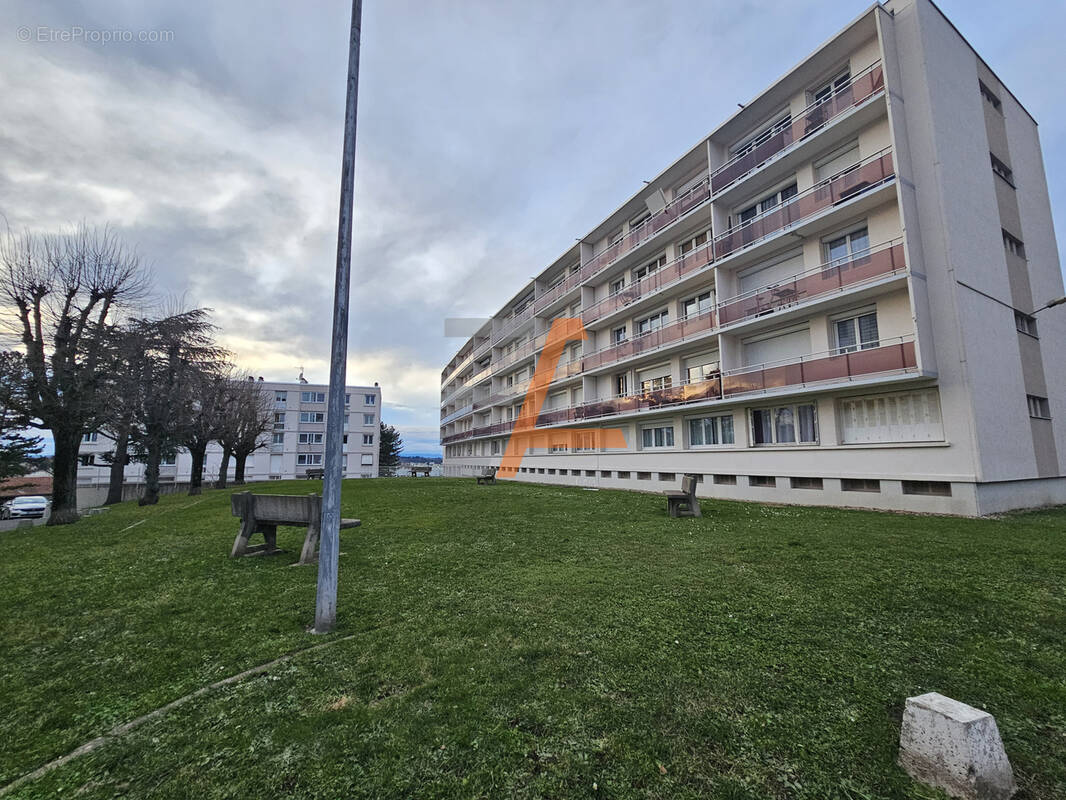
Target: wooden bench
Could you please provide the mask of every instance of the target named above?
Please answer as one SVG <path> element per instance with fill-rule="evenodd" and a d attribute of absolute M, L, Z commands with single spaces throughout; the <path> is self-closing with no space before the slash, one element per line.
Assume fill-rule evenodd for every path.
<path fill-rule="evenodd" d="M 420 474 L 430 478 L 432 467 L 430 466 L 410 466 L 410 477 L 416 477 Z"/>
<path fill-rule="evenodd" d="M 314 469 L 308 469 L 305 474 L 305 479 L 310 480 L 316 479 L 320 480 L 324 479 L 324 468 L 316 468 Z"/>
<path fill-rule="evenodd" d="M 476 477 L 476 481 L 478 485 L 487 484 L 495 484 L 498 467 L 486 467 Z"/>
<path fill-rule="evenodd" d="M 314 494 L 297 496 L 287 495 L 254 495 L 246 491 L 231 495 L 231 507 L 233 516 L 241 518 L 241 525 L 230 556 L 267 555 L 282 552 L 276 545 L 277 526 L 306 526 L 307 532 L 299 563 L 304 564 L 314 563 L 317 559 L 317 549 L 321 526 L 321 496 Z M 340 529 L 354 528 L 362 525 L 359 519 L 341 519 Z M 260 545 L 248 546 L 249 538 L 256 533 L 263 533 L 264 543 Z"/>
<path fill-rule="evenodd" d="M 665 492 L 668 502 L 668 513 L 670 517 L 680 517 L 684 516 L 703 517 L 699 501 L 696 497 L 697 476 L 693 474 L 685 474 L 682 479 L 681 490 L 669 490 Z"/>

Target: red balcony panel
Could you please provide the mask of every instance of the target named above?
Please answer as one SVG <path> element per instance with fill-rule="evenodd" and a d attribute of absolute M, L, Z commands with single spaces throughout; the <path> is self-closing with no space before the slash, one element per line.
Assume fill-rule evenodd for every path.
<path fill-rule="evenodd" d="M 721 166 L 711 177 L 711 188 L 713 192 L 718 192 L 755 169 L 792 144 L 818 131 L 834 118 L 847 110 L 864 102 L 884 88 L 883 68 L 878 64 L 858 76 L 847 86 L 825 100 L 809 107 L 790 124 L 753 149 Z"/>

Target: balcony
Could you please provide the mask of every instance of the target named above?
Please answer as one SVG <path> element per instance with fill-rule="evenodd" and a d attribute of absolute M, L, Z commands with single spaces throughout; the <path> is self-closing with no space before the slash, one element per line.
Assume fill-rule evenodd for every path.
<path fill-rule="evenodd" d="M 613 262 L 707 201 L 710 196 L 709 181 L 705 179 L 670 202 L 660 211 L 652 215 L 639 225 L 635 227 L 583 265 L 580 274 L 582 282 L 590 278 Z"/>
<path fill-rule="evenodd" d="M 783 203 L 731 228 L 714 239 L 714 258 L 719 260 L 782 230 L 791 227 L 823 210 L 851 199 L 881 184 L 894 176 L 893 155 L 886 149 L 866 160 L 842 175 L 812 187 Z"/>
<path fill-rule="evenodd" d="M 625 341 L 616 344 L 586 356 L 582 359 L 584 370 L 588 371 L 614 362 L 685 340 L 715 328 L 715 315 L 712 309 L 697 315 L 692 315 L 676 322 Z"/>
<path fill-rule="evenodd" d="M 564 279 L 549 288 L 535 298 L 533 305 L 536 312 L 538 313 L 551 305 L 557 300 L 564 296 L 580 285 L 583 281 L 584 276 L 582 271 L 578 271 L 570 274 Z"/>
<path fill-rule="evenodd" d="M 554 425 L 642 411 L 650 411 L 707 400 L 721 399 L 721 380 L 716 375 L 706 380 L 650 391 L 600 400 L 593 400 L 574 407 L 542 411 L 538 419 L 538 426 Z"/>
<path fill-rule="evenodd" d="M 906 268 L 902 243 L 897 241 L 881 245 L 845 262 L 824 264 L 785 280 L 729 299 L 718 305 L 717 312 L 720 326 L 760 317 L 797 303 L 816 299 L 838 293 L 843 289 L 894 274 L 902 273 Z"/>
<path fill-rule="evenodd" d="M 518 327 L 533 317 L 535 312 L 535 302 L 531 301 L 515 311 L 501 322 L 498 330 L 493 331 L 491 338 L 493 344 L 497 343 Z"/>
<path fill-rule="evenodd" d="M 587 325 L 610 314 L 640 299 L 676 283 L 686 276 L 702 269 L 713 261 L 712 243 L 708 243 L 677 258 L 669 264 L 619 292 L 596 303 L 582 312 L 583 323 Z"/>
<path fill-rule="evenodd" d="M 474 404 L 468 404 L 468 405 L 446 415 L 441 418 L 440 423 L 441 425 L 445 425 L 453 421 L 470 413 L 474 410 Z"/>
<path fill-rule="evenodd" d="M 712 173 L 710 183 L 712 192 L 717 193 L 736 182 L 794 144 L 814 134 L 842 113 L 863 103 L 885 89 L 882 65 L 878 62 L 852 78 L 848 84 L 822 100 L 807 107 L 787 126 L 777 131 L 751 149 L 731 159 Z"/>
<path fill-rule="evenodd" d="M 536 354 L 547 340 L 547 336 L 543 334 L 530 340 L 511 351 L 500 356 L 493 362 L 493 369 L 497 371 L 501 368 L 517 362 L 525 358 Z"/>
<path fill-rule="evenodd" d="M 750 366 L 727 371 L 722 374 L 723 398 L 819 383 L 835 382 L 915 369 L 917 365 L 913 337 L 897 337 L 880 341 L 876 347 L 843 353 L 830 351 L 789 360 Z"/>

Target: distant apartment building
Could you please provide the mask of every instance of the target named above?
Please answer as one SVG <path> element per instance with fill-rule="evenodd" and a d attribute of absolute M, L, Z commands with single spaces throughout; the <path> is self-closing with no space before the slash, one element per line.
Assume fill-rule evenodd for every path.
<path fill-rule="evenodd" d="M 301 383 L 283 383 L 260 381 L 274 418 L 273 430 L 263 437 L 263 446 L 247 460 L 245 478 L 249 481 L 281 480 L 305 477 L 308 470 L 323 469 L 327 386 Z M 370 478 L 378 476 L 378 458 L 381 388 L 377 385 L 370 387 L 346 386 L 343 469 L 348 478 Z M 81 445 L 78 478 L 79 487 L 107 485 L 111 468 L 102 456 L 114 450 L 114 441 L 105 431 L 86 434 Z M 173 458 L 166 460 L 161 468 L 161 481 L 182 483 L 191 480 L 191 456 L 183 449 Z M 205 480 L 213 481 L 218 477 L 223 451 L 216 441 L 208 447 L 204 472 Z M 132 463 L 125 468 L 126 483 L 143 483 L 144 464 Z M 232 480 L 234 464 L 231 458 L 229 476 Z"/>
<path fill-rule="evenodd" d="M 805 504 L 855 506 L 975 515 L 1066 500 L 1066 306 L 1036 313 L 1064 290 L 1036 122 L 930 0 L 892 0 L 873 6 L 648 183 L 525 286 L 468 341 L 442 372 L 440 429 L 447 475 L 499 463 L 552 320 L 580 316 L 588 338 L 568 344 L 539 416 L 537 445 L 524 457 L 517 480 L 650 490 L 676 488 L 682 473 L 698 473 L 700 496 Z M 623 428 L 628 448 L 611 450 L 552 444 L 551 432 L 569 427 Z"/>

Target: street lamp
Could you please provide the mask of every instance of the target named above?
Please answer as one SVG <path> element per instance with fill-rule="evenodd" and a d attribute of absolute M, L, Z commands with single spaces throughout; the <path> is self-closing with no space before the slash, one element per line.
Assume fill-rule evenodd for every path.
<path fill-rule="evenodd" d="M 1066 296 L 1063 296 L 1050 301 L 1042 307 L 1038 309 L 1034 310 L 1033 315 L 1047 309 L 1066 303 Z"/>

